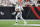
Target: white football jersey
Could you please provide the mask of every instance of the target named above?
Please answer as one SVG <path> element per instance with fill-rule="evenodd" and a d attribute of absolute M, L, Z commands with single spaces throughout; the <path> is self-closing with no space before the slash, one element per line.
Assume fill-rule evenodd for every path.
<path fill-rule="evenodd" d="M 16 9 L 14 10 L 19 9 L 19 11 L 23 10 L 23 7 L 21 6 L 18 7 L 17 5 L 15 8 Z"/>

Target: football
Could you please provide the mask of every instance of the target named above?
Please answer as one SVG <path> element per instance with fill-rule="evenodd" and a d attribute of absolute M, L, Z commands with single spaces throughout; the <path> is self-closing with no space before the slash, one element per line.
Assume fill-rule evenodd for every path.
<path fill-rule="evenodd" d="M 19 9 L 16 9 L 16 11 L 19 11 Z"/>

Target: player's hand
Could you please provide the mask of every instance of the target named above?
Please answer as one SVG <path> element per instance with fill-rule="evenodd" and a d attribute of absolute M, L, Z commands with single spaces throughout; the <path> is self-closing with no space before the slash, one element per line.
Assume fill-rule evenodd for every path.
<path fill-rule="evenodd" d="M 17 9 L 14 11 L 19 11 L 19 9 Z"/>

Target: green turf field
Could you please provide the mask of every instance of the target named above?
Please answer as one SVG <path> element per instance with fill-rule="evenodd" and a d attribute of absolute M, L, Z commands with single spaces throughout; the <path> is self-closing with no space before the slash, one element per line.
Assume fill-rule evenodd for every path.
<path fill-rule="evenodd" d="M 12 25 L 15 24 L 16 21 L 14 20 L 0 20 L 0 27 L 40 27 L 40 26 L 27 26 L 21 25 L 23 26 L 19 25 Z M 33 21 L 27 20 L 27 22 L 26 20 L 27 24 L 40 24 L 40 21 Z M 23 21 L 20 21 L 19 19 L 18 24 L 23 24 Z"/>

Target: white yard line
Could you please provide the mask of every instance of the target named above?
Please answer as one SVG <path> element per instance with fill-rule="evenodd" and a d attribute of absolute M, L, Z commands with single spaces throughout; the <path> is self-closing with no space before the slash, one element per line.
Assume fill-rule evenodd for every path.
<path fill-rule="evenodd" d="M 26 25 L 23 24 L 16 24 L 16 25 L 19 25 L 19 26 L 40 26 L 40 24 L 26 24 Z M 15 25 L 15 24 L 14 24 Z"/>

